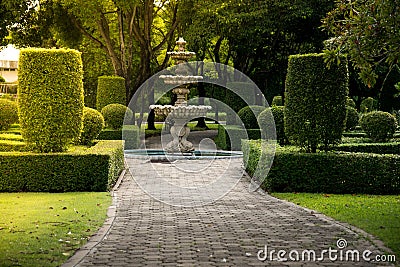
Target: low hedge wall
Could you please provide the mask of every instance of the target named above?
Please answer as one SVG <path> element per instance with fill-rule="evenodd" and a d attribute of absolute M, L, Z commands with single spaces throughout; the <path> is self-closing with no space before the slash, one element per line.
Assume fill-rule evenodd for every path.
<path fill-rule="evenodd" d="M 370 153 L 381 154 L 400 154 L 400 143 L 398 142 L 392 142 L 390 143 L 355 143 L 343 144 L 339 145 L 332 150 L 334 150 L 338 151 L 351 152 Z"/>
<path fill-rule="evenodd" d="M 278 148 L 275 154 L 274 161 L 268 175 L 263 182 L 262 186 L 266 191 L 273 192 L 298 192 L 321 193 L 350 194 L 400 194 L 400 155 L 385 155 L 361 153 L 335 152 L 305 153 L 300 152 L 283 148 Z M 262 151 L 260 147 L 260 141 L 243 141 L 243 148 L 244 158 L 249 157 L 246 165 L 246 171 L 251 175 L 253 175 Z"/>
<path fill-rule="evenodd" d="M 136 149 L 139 147 L 140 141 L 140 136 L 139 129 L 137 126 L 133 125 L 128 125 L 130 126 L 124 126 L 125 137 L 125 149 Z M 104 129 L 99 135 L 97 139 L 100 140 L 122 140 L 123 137 L 122 130 L 120 130 Z"/>
<path fill-rule="evenodd" d="M 57 192 L 80 191 L 106 191 L 110 189 L 115 182 L 124 167 L 124 158 L 122 146 L 122 141 L 100 141 L 94 146 L 87 149 L 78 149 L 72 152 L 58 153 L 39 153 L 17 152 L 0 152 L 0 192 Z"/>
<path fill-rule="evenodd" d="M 215 141 L 218 147 L 224 150 L 241 150 L 241 139 L 246 139 L 255 140 L 261 138 L 261 133 L 260 129 L 247 129 L 247 138 L 246 135 L 246 130 L 238 126 L 228 125 L 218 125 L 218 134 Z"/>

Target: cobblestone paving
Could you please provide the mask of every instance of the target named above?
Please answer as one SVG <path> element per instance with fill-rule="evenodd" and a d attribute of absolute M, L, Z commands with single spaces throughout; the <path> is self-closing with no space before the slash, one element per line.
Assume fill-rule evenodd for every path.
<path fill-rule="evenodd" d="M 245 176 L 238 180 L 236 186 L 221 198 L 211 204 L 185 207 L 179 207 L 163 203 L 150 196 L 139 187 L 136 178 L 140 176 L 152 181 L 158 174 L 171 182 L 181 183 L 174 173 L 181 172 L 187 180 L 198 179 L 196 183 L 209 184 L 218 173 L 218 167 L 222 172 L 228 163 L 220 159 L 213 168 L 206 168 L 200 176 L 178 168 L 173 169 L 173 165 L 129 159 L 128 164 L 131 170 L 126 172 L 122 181 L 114 193 L 115 217 L 110 218 L 103 229 L 103 235 L 99 234 L 91 240 L 95 245 L 83 247 L 65 266 L 379 266 L 381 265 L 362 261 L 358 262 L 330 261 L 326 252 L 324 261 L 309 261 L 306 253 L 304 261 L 277 261 L 277 250 L 285 250 L 287 259 L 291 250 L 297 250 L 300 260 L 305 249 L 316 251 L 316 258 L 320 257 L 322 251 L 331 248 L 338 251 L 335 255 L 340 259 L 341 250 L 344 260 L 346 251 L 357 249 L 362 259 L 362 252 L 367 249 L 373 252 L 372 256 L 383 252 L 362 236 L 331 220 L 287 202 L 281 201 L 261 192 L 252 192 L 248 190 L 249 178 Z M 242 175 L 241 163 L 229 166 L 229 171 Z M 348 246 L 339 250 L 336 243 L 339 238 L 346 239 Z M 267 259 L 263 261 L 259 260 L 257 255 L 264 257 L 265 245 L 268 249 Z M 273 249 L 273 260 L 269 257 Z M 294 252 L 290 255 L 295 258 Z M 190 164 L 195 165 L 196 160 Z"/>

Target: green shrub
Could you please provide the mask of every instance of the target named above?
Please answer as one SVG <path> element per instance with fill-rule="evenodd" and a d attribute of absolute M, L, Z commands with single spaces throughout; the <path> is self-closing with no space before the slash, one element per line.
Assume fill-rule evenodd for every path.
<path fill-rule="evenodd" d="M 384 142 L 392 138 L 396 130 L 397 126 L 397 122 L 395 117 L 388 112 L 378 111 L 375 111 L 363 114 L 360 120 L 360 125 L 367 135 L 370 138 L 374 141 L 379 142 Z"/>
<path fill-rule="evenodd" d="M 358 113 L 356 109 L 350 106 L 346 106 L 346 130 L 354 130 L 356 126 L 357 126 L 359 121 L 359 117 Z"/>
<path fill-rule="evenodd" d="M 5 83 L 3 82 L 7 82 L 6 81 L 4 77 L 0 75 L 0 82 Z"/>
<path fill-rule="evenodd" d="M 272 106 L 272 107 L 261 112 L 259 116 L 258 115 L 258 120 L 260 124 L 260 127 L 263 133 L 267 133 L 268 131 L 272 131 L 268 128 L 271 127 L 271 119 L 270 117 L 272 114 L 273 118 L 274 123 L 275 121 L 275 126 L 276 136 L 278 143 L 282 145 L 287 143 L 287 140 L 285 135 L 284 124 L 284 106 Z"/>
<path fill-rule="evenodd" d="M 341 144 L 334 148 L 335 151 L 356 152 L 364 153 L 385 154 L 400 154 L 400 143 L 398 142 L 392 142 L 390 143 L 351 143 Z"/>
<path fill-rule="evenodd" d="M 58 192 L 81 191 L 106 191 L 112 187 L 124 167 L 124 159 L 122 145 L 122 141 L 100 141 L 93 147 L 83 150 L 73 152 L 55 153 L 44 154 L 46 153 L 0 152 L 0 192 Z"/>
<path fill-rule="evenodd" d="M 98 84 L 96 100 L 96 106 L 97 110 L 101 111 L 104 107 L 110 104 L 116 104 L 126 105 L 126 97 L 125 80 L 123 77 L 115 76 L 99 76 L 98 79 Z"/>
<path fill-rule="evenodd" d="M 238 116 L 243 123 L 245 128 L 248 129 L 259 129 L 260 127 L 257 118 L 260 113 L 266 109 L 265 107 L 261 106 L 247 106 L 238 111 Z"/>
<path fill-rule="evenodd" d="M 127 150 L 131 149 L 135 149 L 139 148 L 140 142 L 140 134 L 138 126 L 132 125 L 124 125 L 122 133 L 122 137 L 125 142 L 124 145 L 124 149 Z"/>
<path fill-rule="evenodd" d="M 356 104 L 354 100 L 352 98 L 348 97 L 347 96 L 346 102 L 346 106 L 348 106 L 356 109 Z"/>
<path fill-rule="evenodd" d="M 374 111 L 376 111 L 378 107 L 378 101 L 371 97 L 369 97 L 363 100 L 362 101 L 360 105 L 360 112 L 362 113 L 366 113 Z"/>
<path fill-rule="evenodd" d="M 5 130 L 9 129 L 10 125 L 18 122 L 18 107 L 16 102 L 4 99 L 0 99 L 0 130 Z"/>
<path fill-rule="evenodd" d="M 83 74 L 81 56 L 79 51 L 67 49 L 22 49 L 20 55 L 18 81 L 19 79 L 18 94 L 19 114 L 22 134 L 27 142 L 31 144 L 41 152 L 57 152 L 64 151 L 68 145 L 79 138 L 83 125 L 82 121 L 84 101 L 83 85 L 82 80 Z"/>
<path fill-rule="evenodd" d="M 287 77 L 286 76 L 285 108 L 285 133 L 290 142 L 303 148 L 309 152 L 316 152 L 318 146 L 322 145 L 322 149 L 327 149 L 340 141 L 345 125 L 346 108 L 345 107 L 348 90 L 348 72 L 346 59 L 342 59 L 340 65 L 336 65 L 332 66 L 328 69 L 325 64 L 323 54 L 308 54 L 306 55 L 293 55 L 289 57 Z"/>
<path fill-rule="evenodd" d="M 121 129 L 123 125 L 124 121 L 125 115 L 127 116 L 127 120 L 131 120 L 133 117 L 133 112 L 127 107 L 121 104 L 109 104 L 102 109 L 101 112 L 104 118 L 106 126 L 113 129 Z"/>
<path fill-rule="evenodd" d="M 400 194 L 400 155 L 384 155 L 361 153 L 347 153 L 343 152 L 339 153 L 331 152 L 309 153 L 303 153 L 285 148 L 277 148 L 273 163 L 268 175 L 263 182 L 262 187 L 269 192 L 298 192 L 321 193 L 348 194 Z M 243 144 L 243 158 L 247 158 L 246 170 L 251 177 L 255 171 L 262 153 L 269 153 L 261 150 L 261 145 L 259 141 L 245 141 Z"/>
<path fill-rule="evenodd" d="M 248 89 L 249 85 L 248 83 L 240 82 L 229 82 L 226 87 L 230 89 L 225 89 L 226 95 L 225 93 L 225 98 L 224 103 L 230 107 L 233 111 L 237 113 L 238 112 L 243 108 L 249 105 L 248 102 L 249 104 L 255 103 L 255 99 L 254 92 L 250 92 L 246 94 L 247 99 L 246 99 L 248 103 L 247 104 L 244 98 L 243 100 L 236 92 L 243 92 Z M 232 124 L 236 124 L 236 114 L 232 113 L 232 112 L 227 110 L 226 112 L 227 112 L 226 124 L 230 125 Z M 219 90 L 224 90 L 220 88 L 219 88 Z"/>
<path fill-rule="evenodd" d="M 80 137 L 80 142 L 85 145 L 91 144 L 99 135 L 102 130 L 103 129 L 105 124 L 104 119 L 101 113 L 98 111 L 94 109 L 88 107 L 84 107 L 83 114 L 83 130 Z"/>
<path fill-rule="evenodd" d="M 226 125 L 227 126 L 222 125 L 218 125 L 218 134 L 215 141 L 217 146 L 222 149 L 225 150 L 240 150 L 241 148 L 241 139 L 246 139 L 247 137 L 246 130 L 238 126 Z"/>
<path fill-rule="evenodd" d="M 272 101 L 271 106 L 283 106 L 283 101 L 282 96 L 274 96 Z"/>

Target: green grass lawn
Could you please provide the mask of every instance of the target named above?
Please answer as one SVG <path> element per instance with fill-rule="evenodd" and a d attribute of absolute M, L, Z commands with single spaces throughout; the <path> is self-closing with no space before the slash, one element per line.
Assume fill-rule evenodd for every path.
<path fill-rule="evenodd" d="M 294 203 L 307 208 L 318 211 L 339 221 L 345 222 L 362 229 L 367 232 L 375 236 L 382 241 L 396 254 L 396 259 L 400 259 L 400 195 L 395 196 L 361 195 L 350 195 L 318 194 L 300 193 L 296 194 L 284 193 L 274 193 L 272 195 L 278 198 L 287 200 Z"/>
<path fill-rule="evenodd" d="M 105 192 L 99 193 L 0 193 L 0 266 L 59 266 L 69 258 L 78 247 L 82 246 L 93 233 L 103 224 L 106 217 L 106 211 L 111 203 L 110 193 Z"/>

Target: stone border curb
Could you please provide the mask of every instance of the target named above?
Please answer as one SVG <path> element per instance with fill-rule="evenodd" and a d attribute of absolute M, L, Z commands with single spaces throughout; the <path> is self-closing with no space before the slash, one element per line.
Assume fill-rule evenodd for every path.
<path fill-rule="evenodd" d="M 65 263 L 60 266 L 64 267 L 71 267 L 78 266 L 84 258 L 86 256 L 104 239 L 109 232 L 114 222 L 116 215 L 118 203 L 118 196 L 116 191 L 119 187 L 124 176 L 126 172 L 126 163 L 125 168 L 121 173 L 118 179 L 111 192 L 112 202 L 107 211 L 107 217 L 103 224 L 97 232 L 89 238 L 88 242 L 83 246 L 76 251 Z"/>

